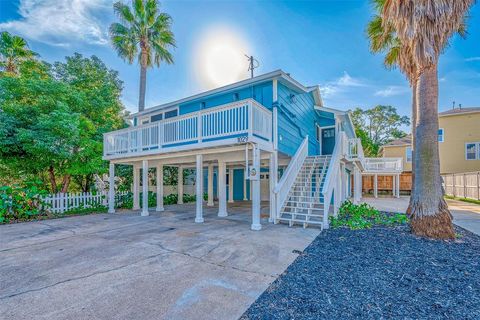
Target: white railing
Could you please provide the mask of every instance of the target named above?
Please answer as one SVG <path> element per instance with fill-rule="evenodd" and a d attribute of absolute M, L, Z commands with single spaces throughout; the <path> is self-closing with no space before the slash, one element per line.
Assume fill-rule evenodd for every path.
<path fill-rule="evenodd" d="M 249 137 L 258 137 L 269 142 L 272 141 L 272 112 L 251 98 L 218 107 L 210 108 L 200 111 L 148 124 L 131 127 L 104 134 L 104 156 L 126 156 L 146 153 L 159 152 L 163 149 L 186 144 L 201 143 L 207 141 L 219 140 L 244 134 Z"/>
<path fill-rule="evenodd" d="M 345 139 L 342 138 L 342 135 L 339 135 L 335 142 L 335 146 L 332 155 L 331 161 L 327 172 L 322 190 L 323 200 L 324 204 L 323 225 L 324 228 L 328 228 L 329 223 L 328 219 L 329 215 L 332 195 L 335 188 L 338 188 L 338 181 L 341 177 L 340 176 L 340 165 L 341 153 L 345 151 L 344 146 Z M 338 197 L 335 197 L 334 202 L 334 213 L 340 203 Z M 337 195 L 340 193 L 338 191 Z"/>
<path fill-rule="evenodd" d="M 306 136 L 302 143 L 297 150 L 295 154 L 292 158 L 289 164 L 277 185 L 274 189 L 274 193 L 276 198 L 276 211 L 275 217 L 278 218 L 280 214 L 283 204 L 286 200 L 291 189 L 296 180 L 297 176 L 301 169 L 305 160 L 308 155 L 308 136 Z"/>
<path fill-rule="evenodd" d="M 62 213 L 76 209 L 85 209 L 103 207 L 107 208 L 108 202 L 108 193 L 98 192 L 100 193 L 82 192 L 77 193 L 60 193 L 50 194 L 42 198 L 45 205 L 44 209 L 49 212 L 56 213 Z M 128 194 L 128 192 L 116 192 L 117 203 L 120 197 Z"/>
<path fill-rule="evenodd" d="M 403 170 L 403 163 L 402 158 L 364 158 L 364 168 L 366 172 L 397 172 L 401 173 Z"/>
<path fill-rule="evenodd" d="M 361 162 L 364 158 L 364 153 L 360 138 L 347 138 L 346 134 L 343 131 L 342 134 L 344 141 L 344 156 L 349 159 L 359 159 Z"/>

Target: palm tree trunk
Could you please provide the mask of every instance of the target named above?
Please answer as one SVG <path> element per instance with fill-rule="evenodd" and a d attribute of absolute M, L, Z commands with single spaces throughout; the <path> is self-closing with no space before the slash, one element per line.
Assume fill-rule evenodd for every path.
<path fill-rule="evenodd" d="M 411 198 L 411 227 L 414 234 L 434 238 L 451 239 L 455 237 L 452 222 L 452 216 L 444 199 L 443 194 L 440 176 L 440 168 L 438 144 L 438 81 L 437 66 L 436 65 L 424 70 L 419 77 L 417 84 L 417 102 L 418 110 L 416 127 L 415 131 L 414 148 L 415 170 L 414 192 Z"/>
<path fill-rule="evenodd" d="M 143 111 L 145 109 L 145 105 L 146 85 L 146 78 L 147 68 L 141 62 L 140 75 L 140 80 L 139 97 L 139 101 L 138 105 L 139 111 Z"/>
<path fill-rule="evenodd" d="M 412 165 L 411 172 L 411 193 L 409 205 L 406 213 L 409 217 L 411 215 L 413 194 L 415 189 L 414 180 L 415 182 L 415 153 L 413 150 L 415 144 L 415 140 L 417 120 L 417 115 L 418 109 L 416 96 L 417 94 L 417 83 L 415 80 L 412 85 L 412 102 L 411 135 L 411 146 L 412 152 L 411 167 Z"/>

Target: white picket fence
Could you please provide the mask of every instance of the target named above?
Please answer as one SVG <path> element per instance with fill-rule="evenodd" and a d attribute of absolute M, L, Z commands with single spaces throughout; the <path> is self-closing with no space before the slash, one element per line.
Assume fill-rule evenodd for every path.
<path fill-rule="evenodd" d="M 468 173 L 464 173 L 448 174 L 442 175 L 444 182 L 445 193 L 450 196 L 480 200 L 480 172 L 470 172 Z"/>
<path fill-rule="evenodd" d="M 84 209 L 97 207 L 102 206 L 108 206 L 108 193 L 101 193 L 82 192 L 80 193 L 62 193 L 50 194 L 42 199 L 46 203 L 45 210 L 54 213 L 62 213 L 70 210 L 77 209 Z M 127 195 L 129 193 L 125 191 L 123 192 L 116 192 L 116 199 L 121 199 L 121 196 Z"/>

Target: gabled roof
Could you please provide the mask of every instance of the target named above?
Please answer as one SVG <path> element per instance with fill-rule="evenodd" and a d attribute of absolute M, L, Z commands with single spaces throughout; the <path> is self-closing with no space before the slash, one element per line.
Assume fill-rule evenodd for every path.
<path fill-rule="evenodd" d="M 439 117 L 455 115 L 469 114 L 472 113 L 480 113 L 480 107 L 464 107 L 460 108 L 457 108 L 445 111 L 439 113 Z"/>
<path fill-rule="evenodd" d="M 412 142 L 412 138 L 411 134 L 408 134 L 408 135 L 402 138 L 397 139 L 390 142 L 382 146 L 382 148 L 387 147 L 391 147 L 406 146 L 410 146 Z"/>
<path fill-rule="evenodd" d="M 141 112 L 134 113 L 129 116 L 130 118 L 155 112 L 160 110 L 179 105 L 179 104 L 191 101 L 226 91 L 237 89 L 244 87 L 258 84 L 275 79 L 276 79 L 288 87 L 296 91 L 304 93 L 312 92 L 315 100 L 315 104 L 319 106 L 324 106 L 321 98 L 319 86 L 307 87 L 294 79 L 287 73 L 279 69 L 274 71 L 243 80 L 224 86 L 203 92 L 184 98 L 163 104 L 148 108 Z"/>

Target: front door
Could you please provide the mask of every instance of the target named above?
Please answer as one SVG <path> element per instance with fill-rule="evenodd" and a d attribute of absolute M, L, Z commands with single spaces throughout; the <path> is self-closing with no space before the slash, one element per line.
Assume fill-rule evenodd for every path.
<path fill-rule="evenodd" d="M 326 128 L 322 129 L 321 142 L 322 155 L 329 155 L 333 153 L 333 150 L 335 146 L 335 127 L 331 127 L 333 128 Z"/>

